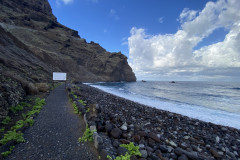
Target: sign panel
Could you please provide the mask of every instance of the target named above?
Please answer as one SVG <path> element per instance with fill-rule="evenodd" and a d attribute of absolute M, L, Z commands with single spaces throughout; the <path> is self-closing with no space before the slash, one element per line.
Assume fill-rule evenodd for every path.
<path fill-rule="evenodd" d="M 66 73 L 58 72 L 53 72 L 53 80 L 66 81 Z"/>

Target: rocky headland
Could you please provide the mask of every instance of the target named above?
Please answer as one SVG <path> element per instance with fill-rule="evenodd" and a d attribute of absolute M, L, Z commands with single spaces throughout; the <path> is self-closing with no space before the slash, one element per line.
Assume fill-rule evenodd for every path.
<path fill-rule="evenodd" d="M 132 70 L 127 61 L 127 57 L 120 53 L 111 53 L 107 51 L 98 44 L 93 42 L 87 43 L 86 40 L 79 36 L 77 31 L 71 29 L 59 23 L 56 17 L 52 14 L 52 10 L 47 0 L 1 0 L 0 3 L 0 85 L 0 119 L 3 119 L 8 113 L 8 108 L 15 105 L 28 94 L 34 94 L 47 89 L 39 89 L 52 82 L 52 71 L 66 72 L 68 76 L 71 80 L 75 80 L 83 82 L 110 81 L 136 81 L 136 78 Z"/>
<path fill-rule="evenodd" d="M 126 154 L 126 149 L 122 148 L 119 144 L 126 144 L 132 142 L 140 148 L 141 156 L 132 156 L 131 160 L 139 159 L 142 160 L 166 160 L 170 159 L 187 160 L 212 160 L 216 159 L 231 160 L 240 160 L 240 130 L 233 128 L 205 122 L 195 119 L 161 110 L 136 103 L 113 95 L 92 87 L 81 84 L 67 86 L 71 97 L 77 105 L 90 129 L 96 129 L 97 133 L 94 137 L 94 145 L 98 150 L 102 159 L 106 159 L 107 155 L 111 156 L 113 159 L 117 156 Z M 77 97 L 83 100 L 88 104 L 85 106 L 81 105 L 76 98 Z M 90 108 L 90 112 L 86 112 L 87 108 Z"/>

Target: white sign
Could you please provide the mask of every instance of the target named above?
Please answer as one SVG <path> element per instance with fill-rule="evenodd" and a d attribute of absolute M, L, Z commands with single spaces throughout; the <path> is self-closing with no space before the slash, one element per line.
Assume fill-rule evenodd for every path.
<path fill-rule="evenodd" d="M 58 72 L 53 72 L 53 80 L 58 80 L 65 81 L 66 79 L 66 73 Z"/>

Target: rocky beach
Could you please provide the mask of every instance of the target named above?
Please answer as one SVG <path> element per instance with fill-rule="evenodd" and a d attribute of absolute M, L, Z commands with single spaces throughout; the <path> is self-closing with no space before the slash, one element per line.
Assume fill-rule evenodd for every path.
<path fill-rule="evenodd" d="M 215 18 L 211 20 L 211 14 L 207 13 L 200 22 L 198 17 L 204 12 L 194 12 L 185 7 L 180 15 L 181 26 L 176 35 L 171 33 L 162 38 L 162 33 L 158 36 L 150 36 L 141 28 L 136 28 L 134 22 L 128 25 L 124 23 L 111 25 L 111 21 L 107 19 L 108 26 L 115 26 L 110 33 L 110 28 L 102 27 L 104 35 L 99 36 L 107 37 L 111 40 L 117 38 L 117 44 L 121 38 L 121 45 L 129 49 L 129 53 L 109 43 L 112 52 L 100 46 L 108 41 L 94 39 L 97 43 L 88 38 L 84 38 L 79 35 L 79 31 L 68 27 L 57 19 L 48 0 L 0 0 L 0 7 L 0 138 L 0 160 L 13 152 L 16 155 L 10 155 L 9 159 L 42 159 L 62 159 L 100 159 L 107 160 L 111 159 L 118 160 L 120 155 L 126 155 L 131 156 L 131 160 L 212 160 L 216 159 L 231 160 L 240 160 L 240 130 L 232 127 L 218 125 L 181 115 L 151 107 L 128 100 L 81 83 L 106 82 L 136 82 L 139 72 L 146 73 L 146 78 L 161 80 L 167 74 L 167 79 L 171 78 L 171 84 L 178 84 L 178 80 L 186 79 L 188 82 L 192 77 L 198 79 L 195 73 L 199 73 L 199 80 L 214 80 L 214 76 L 222 81 L 227 81 L 232 76 L 230 80 L 239 81 L 239 55 L 240 51 L 238 46 L 240 25 L 239 16 L 235 16 L 238 10 L 240 3 L 235 1 L 236 5 L 227 1 L 211 2 L 205 7 L 214 6 L 222 11 L 210 9 Z M 228 108 L 231 113 L 240 112 L 239 84 L 233 87 L 227 87 L 230 96 L 220 95 L 226 90 L 221 90 L 215 94 L 210 94 L 212 90 L 206 90 L 202 95 L 195 94 L 193 87 L 189 86 L 185 87 L 193 89 L 190 93 L 211 105 L 218 101 L 224 102 L 221 107 L 216 104 L 215 108 L 220 109 Z M 92 36 L 100 33 L 93 33 L 99 29 L 90 27 L 99 27 L 99 23 L 105 24 L 101 19 L 105 17 L 119 19 L 117 10 L 111 9 L 109 14 L 99 15 L 110 8 L 99 11 L 91 7 L 96 15 L 102 16 L 96 20 L 87 18 L 88 13 L 71 15 L 69 19 L 82 29 L 86 27 Z M 219 27 L 228 30 L 225 37 L 227 42 L 214 48 L 222 48 L 226 45 L 221 57 L 219 50 L 205 57 L 206 53 L 194 54 L 213 46 L 213 44 L 194 50 L 200 42 L 208 37 Z M 91 150 L 84 143 L 80 145 L 82 132 L 90 134 L 87 138 L 93 139 L 96 150 Z M 191 24 L 195 18 L 202 24 L 213 24 L 199 29 L 194 26 L 187 27 L 181 22 L 181 17 L 188 20 L 186 24 Z M 67 75 L 65 86 L 53 80 L 53 72 L 59 72 Z M 226 114 L 223 121 L 227 120 L 226 125 L 233 124 L 240 125 L 239 119 Z M 122 144 L 130 144 L 137 148 L 137 154 L 128 154 L 129 150 L 124 148 Z M 124 30 L 122 25 L 127 25 L 128 30 L 118 38 L 114 34 Z M 62 0 L 61 5 L 73 4 L 73 0 Z M 184 77 L 168 77 L 174 72 Z M 203 98 L 203 94 L 215 100 L 210 103 L 209 99 Z M 189 112 L 183 107 L 184 113 L 200 113 L 196 111 Z M 126 37 L 129 33 L 129 26 L 133 26 L 130 32 L 131 37 Z M 193 32 L 188 31 L 183 28 L 194 28 Z M 175 91 L 184 92 L 173 88 L 173 92 L 169 92 L 170 96 Z M 77 15 L 83 19 L 77 20 L 73 15 Z M 189 99 L 187 103 L 195 100 L 186 95 Z M 32 142 L 25 141 L 23 134 Z M 56 0 L 56 6 L 59 7 L 60 0 Z M 44 98 L 48 95 L 46 108 Z M 81 26 L 76 22 L 87 22 Z M 220 88 L 227 89 L 224 85 L 219 84 Z M 164 89 L 161 98 L 168 91 Z M 48 125 L 49 132 L 43 131 Z M 178 6 L 174 0 L 174 9 Z M 79 119 L 80 114 L 83 118 L 84 122 Z M 55 145 L 55 150 L 48 152 Z M 217 118 L 206 114 L 206 117 Z M 176 101 L 183 98 L 175 97 Z M 42 154 L 40 151 L 37 147 L 42 148 Z M 221 23 L 217 21 L 223 17 Z M 129 13 L 132 16 L 132 7 Z M 90 26 L 84 25 L 93 22 Z M 15 147 L 20 141 L 22 144 Z M 165 55 L 162 50 L 167 50 Z M 114 7 L 118 3 L 114 1 Z M 146 5 L 142 5 L 146 11 Z M 78 11 L 84 11 L 78 7 Z M 230 55 L 224 55 L 230 51 Z M 185 67 L 191 67 L 185 71 Z M 148 83 L 146 79 L 141 81 Z M 39 146 L 33 147 L 39 142 Z M 161 22 L 163 17 L 158 18 Z M 186 48 L 189 53 L 182 49 Z M 134 20 L 140 19 L 136 16 Z M 229 21 L 230 16 L 234 17 Z M 146 0 L 146 4 L 151 2 Z M 156 11 L 161 11 L 158 7 Z M 44 102 L 39 105 L 39 101 Z M 36 113 L 40 113 L 38 118 Z M 188 55 L 197 55 L 192 57 Z M 32 126 L 35 120 L 35 126 Z"/>
<path fill-rule="evenodd" d="M 98 150 L 102 159 L 106 159 L 107 155 L 111 156 L 113 159 L 117 156 L 126 154 L 126 150 L 119 146 L 121 144 L 127 144 L 131 142 L 140 147 L 141 156 L 132 156 L 131 159 L 151 160 L 166 159 L 177 159 L 181 160 L 194 159 L 204 160 L 209 159 L 240 159 L 240 130 L 233 128 L 205 122 L 177 114 L 161 110 L 136 103 L 113 95 L 83 84 L 68 85 L 69 95 L 77 105 L 90 129 L 96 127 L 97 132 L 94 136 L 94 145 Z M 85 106 L 81 105 L 73 94 L 82 100 L 84 100 L 87 105 Z M 86 112 L 86 108 L 90 108 L 90 112 Z"/>

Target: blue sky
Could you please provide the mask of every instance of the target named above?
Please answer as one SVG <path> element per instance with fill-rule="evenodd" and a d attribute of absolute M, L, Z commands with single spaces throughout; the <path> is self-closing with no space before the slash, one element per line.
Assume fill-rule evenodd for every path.
<path fill-rule="evenodd" d="M 237 7 L 240 7 L 240 1 L 236 0 L 214 0 L 214 1 L 200 0 L 113 0 L 49 0 L 54 14 L 57 18 L 59 22 L 70 28 L 77 30 L 82 38 L 85 38 L 88 42 L 93 41 L 104 47 L 107 51 L 114 52 L 120 51 L 127 56 L 130 64 L 136 74 L 138 79 L 161 80 L 168 80 L 172 79 L 183 80 L 238 80 L 240 74 L 239 70 L 240 64 L 240 49 L 235 44 L 239 41 L 239 37 L 228 42 L 226 37 L 237 37 L 240 18 Z"/>
<path fill-rule="evenodd" d="M 148 34 L 168 34 L 175 33 L 180 26 L 178 19 L 180 14 L 184 8 L 189 8 L 197 10 L 201 10 L 207 2 L 206 0 L 167 0 L 130 0 L 69 0 L 49 0 L 54 14 L 57 18 L 59 22 L 69 27 L 78 31 L 80 36 L 88 41 L 88 42 L 93 41 L 98 43 L 110 52 L 116 52 L 120 51 L 128 56 L 128 46 L 124 43 L 130 35 L 130 31 L 132 27 L 145 28 Z"/>

